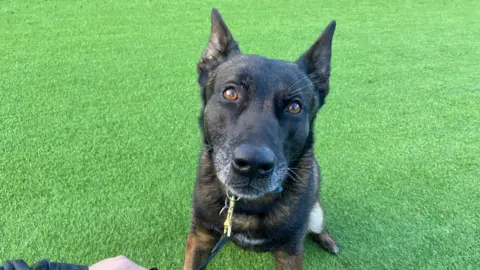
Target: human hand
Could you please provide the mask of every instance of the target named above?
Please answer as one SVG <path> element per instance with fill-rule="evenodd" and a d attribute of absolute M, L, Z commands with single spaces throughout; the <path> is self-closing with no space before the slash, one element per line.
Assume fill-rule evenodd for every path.
<path fill-rule="evenodd" d="M 134 262 L 124 256 L 116 256 L 118 257 L 108 258 L 96 263 L 88 268 L 90 269 L 88 270 L 149 270 L 146 268 L 138 265 Z"/>

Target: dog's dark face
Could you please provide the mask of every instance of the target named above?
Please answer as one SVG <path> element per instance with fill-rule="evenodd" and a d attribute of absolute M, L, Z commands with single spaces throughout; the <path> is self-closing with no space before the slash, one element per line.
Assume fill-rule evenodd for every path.
<path fill-rule="evenodd" d="M 203 106 L 200 122 L 206 143 L 212 155 L 217 178 L 226 186 L 231 193 L 246 199 L 256 199 L 279 189 L 289 173 L 289 169 L 306 149 L 311 148 L 313 123 L 317 112 L 322 105 L 329 89 L 328 81 L 330 70 L 331 44 L 335 23 L 331 23 L 312 47 L 295 62 L 270 59 L 255 55 L 242 54 L 218 11 L 214 10 L 212 14 L 212 27 L 210 40 L 198 65 L 199 81 L 202 90 Z"/>

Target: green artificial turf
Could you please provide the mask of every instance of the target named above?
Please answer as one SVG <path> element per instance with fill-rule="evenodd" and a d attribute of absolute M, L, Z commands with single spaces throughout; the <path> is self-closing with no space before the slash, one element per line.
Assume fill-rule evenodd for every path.
<path fill-rule="evenodd" d="M 342 253 L 335 257 L 319 249 L 309 239 L 305 245 L 305 269 L 478 269 L 480 265 L 480 1 L 224 1 L 220 4 L 213 1 L 28 1 L 2 0 L 0 4 L 0 260 L 23 259 L 30 263 L 44 258 L 71 263 L 90 264 L 108 256 L 125 255 L 144 266 L 162 269 L 180 269 L 190 220 L 190 206 L 200 141 L 197 119 L 200 107 L 195 65 L 209 37 L 211 7 L 218 7 L 244 52 L 294 60 L 312 44 L 331 19 L 338 20 L 333 47 L 331 92 L 316 124 L 316 150 L 324 178 L 322 189 L 328 228 L 338 241 Z M 271 255 L 243 252 L 230 243 L 211 264 L 211 269 L 272 269 L 274 265 Z"/>

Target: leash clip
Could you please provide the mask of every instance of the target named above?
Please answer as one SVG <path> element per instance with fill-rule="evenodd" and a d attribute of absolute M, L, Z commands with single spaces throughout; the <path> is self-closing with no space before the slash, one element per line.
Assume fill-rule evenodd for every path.
<path fill-rule="evenodd" d="M 220 216 L 222 215 L 224 211 L 228 209 L 228 198 L 225 198 L 225 200 L 224 207 L 220 210 L 219 214 Z"/>
<path fill-rule="evenodd" d="M 234 197 L 236 196 L 229 196 L 228 191 L 227 192 L 227 197 L 229 201 L 227 216 L 224 223 L 224 232 L 222 232 L 228 236 L 226 237 L 230 237 L 231 236 L 232 220 L 235 203 L 235 202 L 239 199 Z"/>

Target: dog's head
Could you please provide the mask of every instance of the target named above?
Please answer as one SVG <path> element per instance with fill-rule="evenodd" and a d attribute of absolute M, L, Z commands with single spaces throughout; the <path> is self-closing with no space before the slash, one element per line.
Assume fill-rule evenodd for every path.
<path fill-rule="evenodd" d="M 218 179 L 235 195 L 248 199 L 255 199 L 279 189 L 286 178 L 290 169 L 304 152 L 312 147 L 313 139 L 313 123 L 317 112 L 323 104 L 329 90 L 329 81 L 332 40 L 336 21 L 331 22 L 312 46 L 294 62 L 270 59 L 256 55 L 243 54 L 217 10 L 213 8 L 211 16 L 211 37 L 198 64 L 198 82 L 200 86 L 203 105 L 200 121 L 205 143 L 213 158 L 213 163 Z"/>

